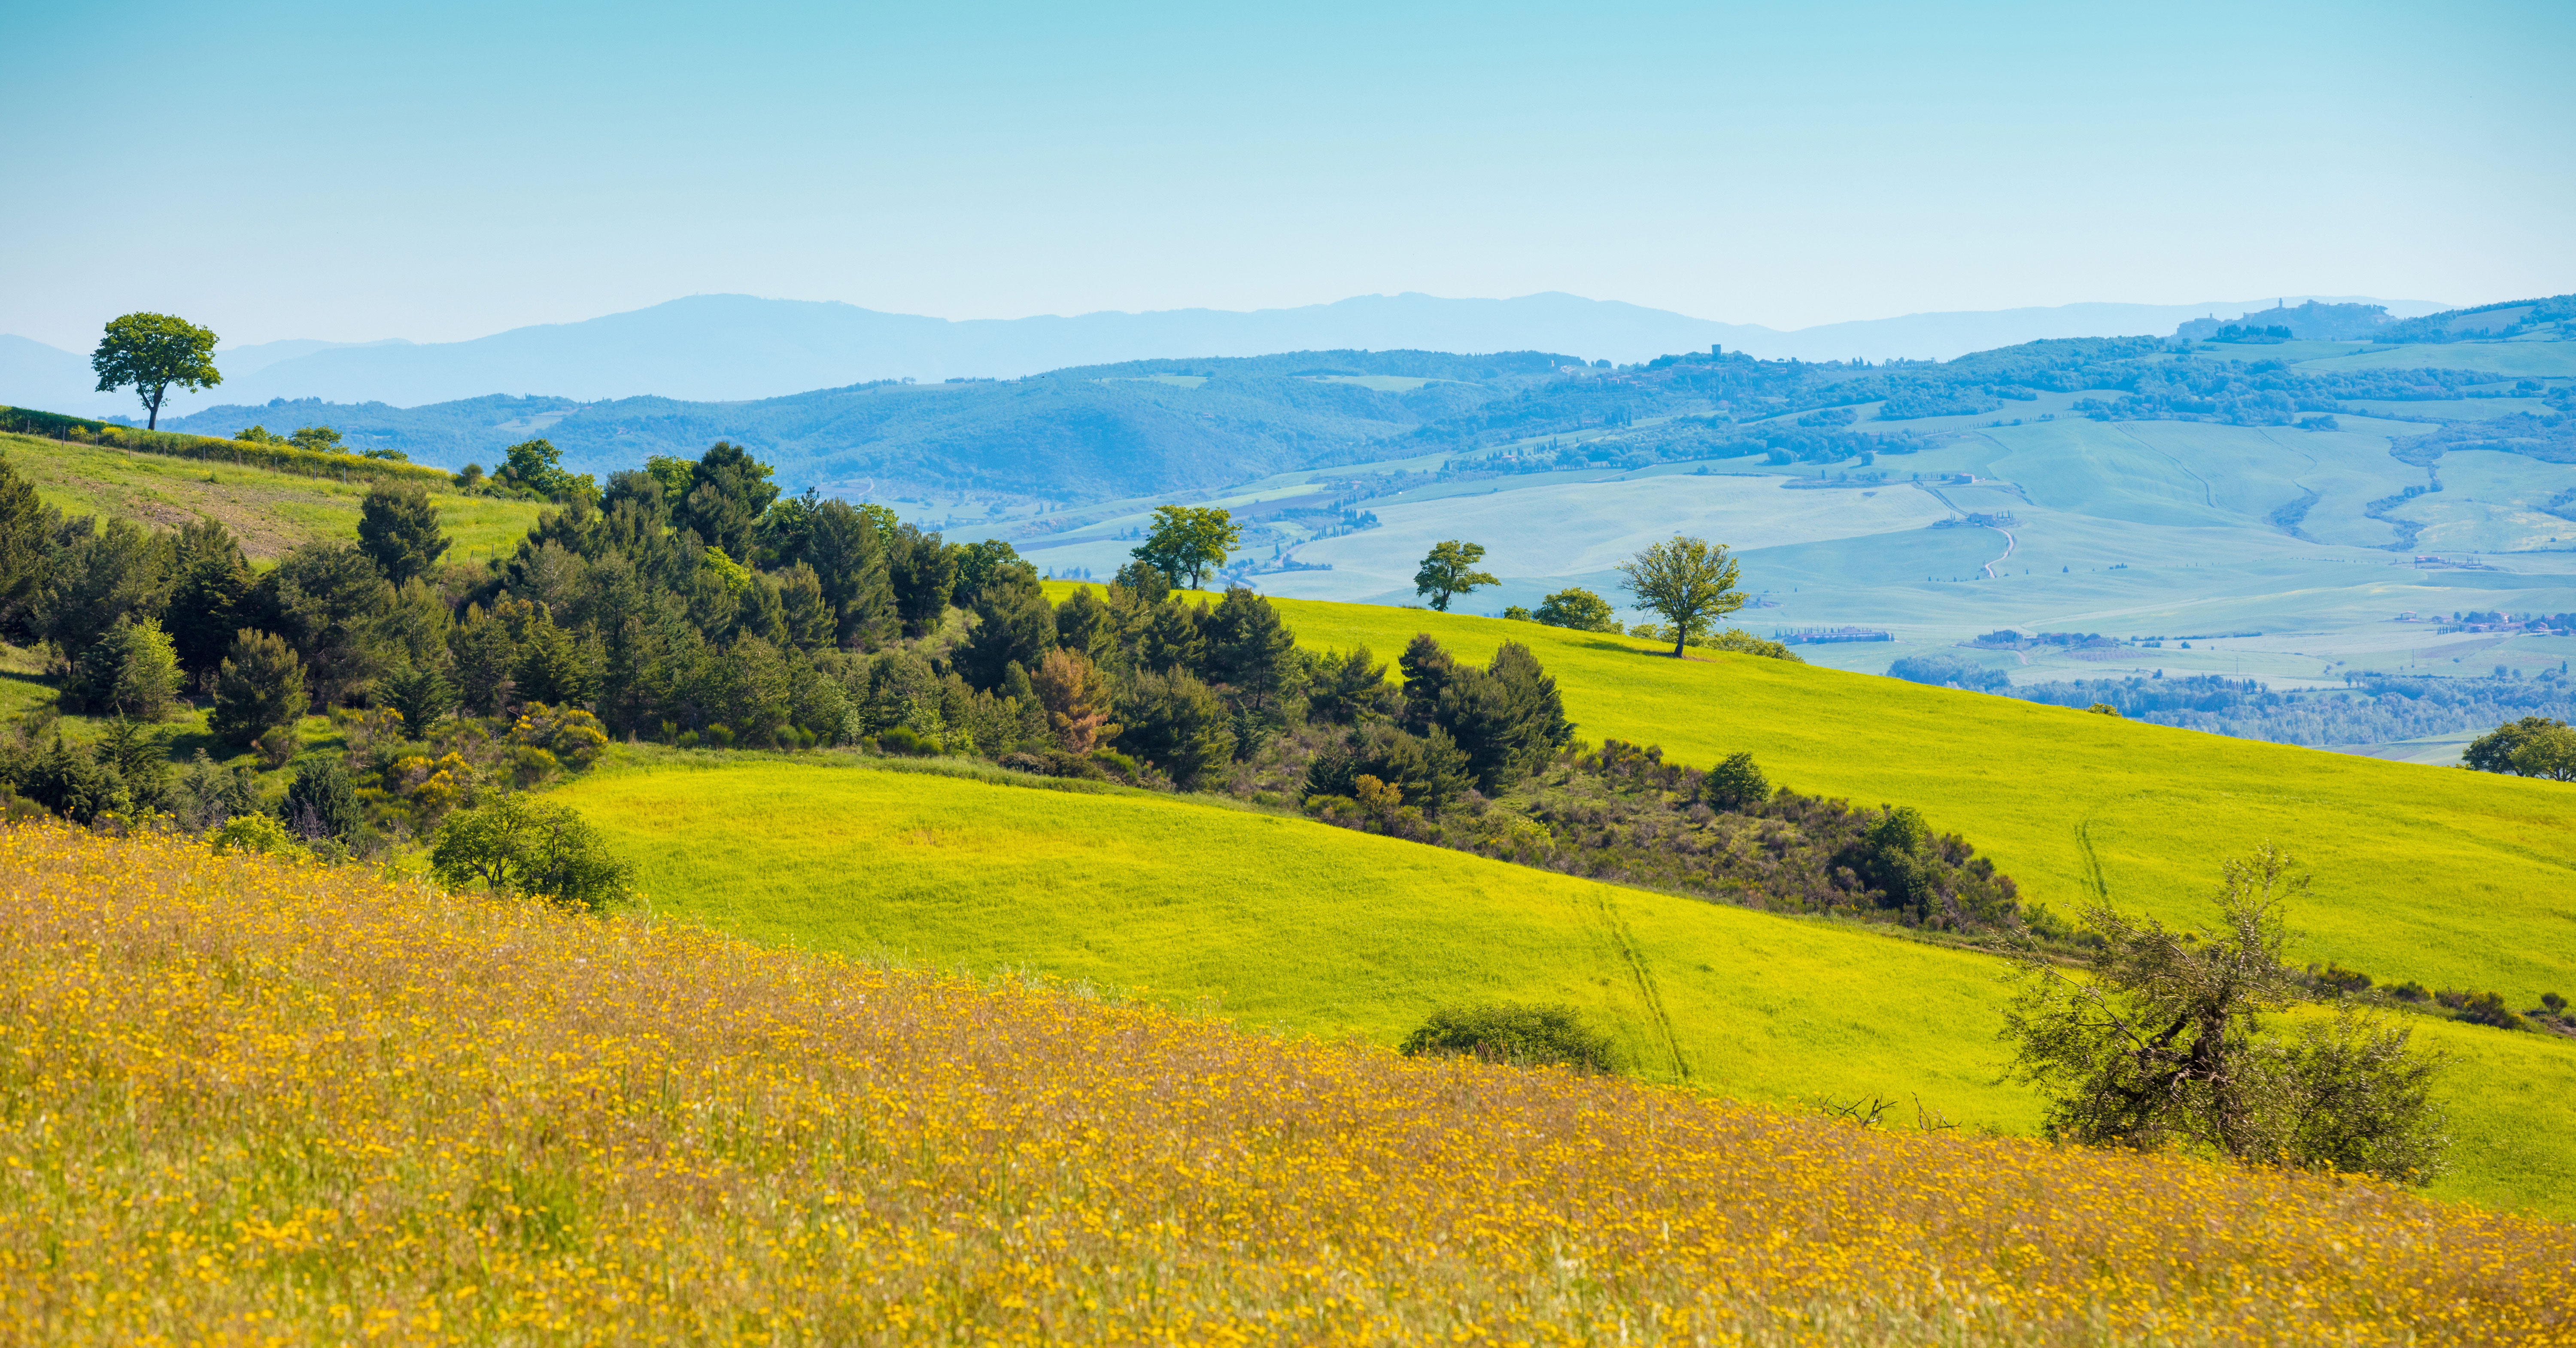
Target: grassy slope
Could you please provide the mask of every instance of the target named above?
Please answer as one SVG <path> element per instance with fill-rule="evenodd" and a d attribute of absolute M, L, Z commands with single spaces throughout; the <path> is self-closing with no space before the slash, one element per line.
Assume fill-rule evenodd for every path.
<path fill-rule="evenodd" d="M 1733 751 L 1751 751 L 1776 784 L 1874 803 L 1912 803 L 1995 858 L 2030 897 L 2065 911 L 2082 901 L 2098 877 L 2112 902 L 2174 920 L 2200 920 L 2219 857 L 2275 839 L 2315 869 L 2316 894 L 2297 914 L 2303 956 L 2358 967 L 2384 980 L 2498 989 L 2520 1008 L 2547 991 L 2576 991 L 2576 793 L 2562 785 L 2366 759 L 2209 735 L 1864 675 L 1716 653 L 1677 663 L 1632 639 L 1402 609 L 1278 600 L 1302 643 L 1319 648 L 1363 643 L 1389 661 L 1414 632 L 1429 630 L 1463 655 L 1483 661 L 1505 637 L 1528 643 L 1561 685 L 1580 736 L 1658 742 L 1678 761 L 1706 765 Z"/>
<path fill-rule="evenodd" d="M 162 456 L 0 432 L 0 454 L 13 469 L 33 481 L 45 501 L 71 515 L 106 513 L 174 529 L 200 516 L 219 519 L 236 534 L 256 561 L 271 561 L 294 546 L 320 538 L 353 538 L 361 503 L 370 484 L 303 477 L 256 468 Z M 432 493 L 454 545 L 448 558 L 462 562 L 506 554 L 534 523 L 540 506 L 533 502 Z"/>
<path fill-rule="evenodd" d="M 1998 962 L 1839 924 L 1791 919 L 1574 879 L 1281 817 L 1150 795 L 1073 795 L 869 768 L 695 755 L 597 775 L 558 793 L 600 823 L 620 852 L 637 860 L 653 907 L 764 941 L 989 968 L 1009 964 L 1187 999 L 1215 997 L 1244 1022 L 1393 1043 L 1435 1006 L 1483 998 L 1571 1002 L 1612 1030 L 1646 1074 L 1741 1099 L 1789 1103 L 1877 1095 L 1927 1105 L 1968 1126 L 2027 1132 L 2038 1117 L 2029 1092 L 1998 1084 Z M 2576 1216 L 2576 1178 L 2563 1142 L 2576 1128 L 2576 1054 L 2558 1042 L 2427 1021 L 2426 1036 L 2470 1061 L 2448 1081 L 2461 1169 L 2441 1193 Z"/>

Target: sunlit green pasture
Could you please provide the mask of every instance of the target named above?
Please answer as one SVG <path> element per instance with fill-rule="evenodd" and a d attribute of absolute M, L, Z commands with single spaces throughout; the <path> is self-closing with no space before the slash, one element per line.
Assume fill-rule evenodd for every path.
<path fill-rule="evenodd" d="M 1310 649 L 1364 644 L 1390 662 L 1414 633 L 1428 630 L 1461 654 L 1481 662 L 1506 638 L 1528 643 L 1560 685 L 1581 737 L 1658 743 L 1677 761 L 1705 766 L 1731 752 L 1750 751 L 1775 783 L 1870 803 L 1911 803 L 1994 858 L 2031 899 L 2067 911 L 2092 894 L 2172 920 L 2197 920 L 2221 857 L 2276 840 L 2314 868 L 2316 894 L 2296 914 L 2303 957 L 2362 969 L 2383 981 L 2498 990 L 2520 1009 L 2550 990 L 2576 996 L 2576 787 L 2233 739 L 1817 667 L 1699 651 L 1681 662 L 1639 640 L 1418 610 L 1280 600 L 1283 616 Z"/>
<path fill-rule="evenodd" d="M 201 517 L 223 521 L 256 561 L 269 562 L 301 543 L 327 538 L 352 539 L 369 483 L 304 477 L 253 467 L 149 454 L 0 432 L 0 453 L 11 468 L 34 483 L 45 502 L 71 515 L 98 514 L 121 516 L 172 530 Z M 507 555 L 536 521 L 538 502 L 432 492 L 453 543 L 448 559 L 466 561 Z"/>
<path fill-rule="evenodd" d="M 1909 1126 L 1919 1105 L 1966 1127 L 2029 1132 L 2039 1115 L 2031 1093 L 1999 1082 L 1998 1005 L 2008 990 L 2000 961 L 1851 925 L 1777 916 L 1608 885 L 1204 801 L 1135 793 L 1073 794 L 877 768 L 834 755 L 797 762 L 658 755 L 561 789 L 637 867 L 652 909 L 767 942 L 987 970 L 1002 964 L 1218 1005 L 1245 1024 L 1393 1044 L 1436 1006 L 1480 999 L 1571 1003 L 1614 1034 L 1640 1074 L 1740 1099 L 1804 1105 L 1886 1098 Z M 2440 1191 L 2493 1204 L 2576 1214 L 2576 1045 L 2425 1021 L 2425 1038 L 2467 1060 L 2447 1079 L 2460 1171 Z"/>

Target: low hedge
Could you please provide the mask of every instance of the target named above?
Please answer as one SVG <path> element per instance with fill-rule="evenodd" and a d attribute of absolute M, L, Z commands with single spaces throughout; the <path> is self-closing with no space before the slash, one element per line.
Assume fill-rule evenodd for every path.
<path fill-rule="evenodd" d="M 348 455 L 321 453 L 283 445 L 255 444 L 191 434 L 146 430 L 30 409 L 0 406 L 0 430 L 81 443 L 92 443 L 178 458 L 228 463 L 296 475 L 341 480 L 388 480 L 453 489 L 451 474 L 434 467 Z"/>

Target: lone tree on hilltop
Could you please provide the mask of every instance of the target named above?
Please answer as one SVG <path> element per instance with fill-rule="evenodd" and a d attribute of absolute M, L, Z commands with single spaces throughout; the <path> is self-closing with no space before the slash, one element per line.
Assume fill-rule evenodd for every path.
<path fill-rule="evenodd" d="M 1479 587 L 1499 584 L 1498 579 L 1491 574 L 1473 569 L 1486 553 L 1481 544 L 1450 540 L 1436 543 L 1418 569 L 1416 579 L 1417 595 L 1426 598 L 1434 610 L 1445 612 L 1451 599 Z"/>
<path fill-rule="evenodd" d="M 1146 541 L 1130 553 L 1178 582 L 1186 576 L 1186 588 L 1199 589 L 1205 571 L 1222 566 L 1240 541 L 1241 529 L 1224 508 L 1166 505 L 1157 508 Z"/>
<path fill-rule="evenodd" d="M 211 359 L 218 335 L 175 316 L 137 311 L 110 321 L 92 359 L 99 393 L 132 386 L 148 413 L 147 429 L 157 429 L 157 415 L 171 385 L 192 391 L 221 384 L 221 376 Z"/>
<path fill-rule="evenodd" d="M 1703 635 L 1716 618 L 1741 608 L 1746 597 L 1735 589 L 1739 566 L 1726 547 L 1701 539 L 1677 535 L 1666 542 L 1651 545 L 1617 568 L 1624 576 L 1623 586 L 1641 606 L 1665 617 L 1677 642 L 1672 655 L 1679 659 L 1691 639 Z"/>
<path fill-rule="evenodd" d="M 2185 933 L 2095 905 L 2083 920 L 2101 947 L 2087 979 L 2070 979 L 2035 954 L 2021 965 L 2022 989 L 2008 1008 L 2002 1037 L 2017 1046 L 2013 1074 L 2049 1093 L 2046 1125 L 2051 1135 L 2091 1145 L 2155 1149 L 2179 1143 L 2244 1161 L 2368 1174 L 2419 1185 L 2438 1175 L 2448 1139 L 2427 1085 L 2442 1063 L 2409 1052 L 2410 1030 L 2376 1024 L 2343 1005 L 2332 1022 L 2312 1023 L 2295 1043 L 2265 1033 L 2258 1016 L 2300 1000 L 2306 992 L 2284 960 L 2284 906 L 2309 888 L 2285 852 L 2266 843 L 2249 858 L 2226 860 L 2216 900 L 2218 925 Z"/>

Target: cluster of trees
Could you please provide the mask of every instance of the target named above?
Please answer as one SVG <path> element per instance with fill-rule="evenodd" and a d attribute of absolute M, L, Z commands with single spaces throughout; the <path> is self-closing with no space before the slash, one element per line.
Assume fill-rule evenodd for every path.
<path fill-rule="evenodd" d="M 2499 727 L 2474 740 L 2463 753 L 2463 764 L 2476 770 L 2542 778 L 2561 782 L 2576 781 L 2576 729 L 2571 729 L 2567 720 L 2534 715 L 2522 717 Z"/>
<path fill-rule="evenodd" d="M 1347 727 L 1311 751 L 1302 782 L 1308 811 L 1327 821 L 1567 873 L 1667 889 L 1775 911 L 1838 913 L 1952 932 L 2064 934 L 2043 912 L 2024 913 L 2011 882 L 1955 834 L 1935 833 L 1911 807 L 1869 809 L 1772 788 L 1749 756 L 1739 754 L 1707 772 L 1665 763 L 1660 750 L 1610 741 L 1596 751 L 1575 743 L 1554 683 L 1526 647 L 1506 641 L 1484 669 L 1460 663 L 1431 636 L 1419 635 L 1398 660 L 1405 676 L 1401 692 L 1387 687 L 1364 649 L 1327 666 L 1311 702 L 1320 721 Z"/>

